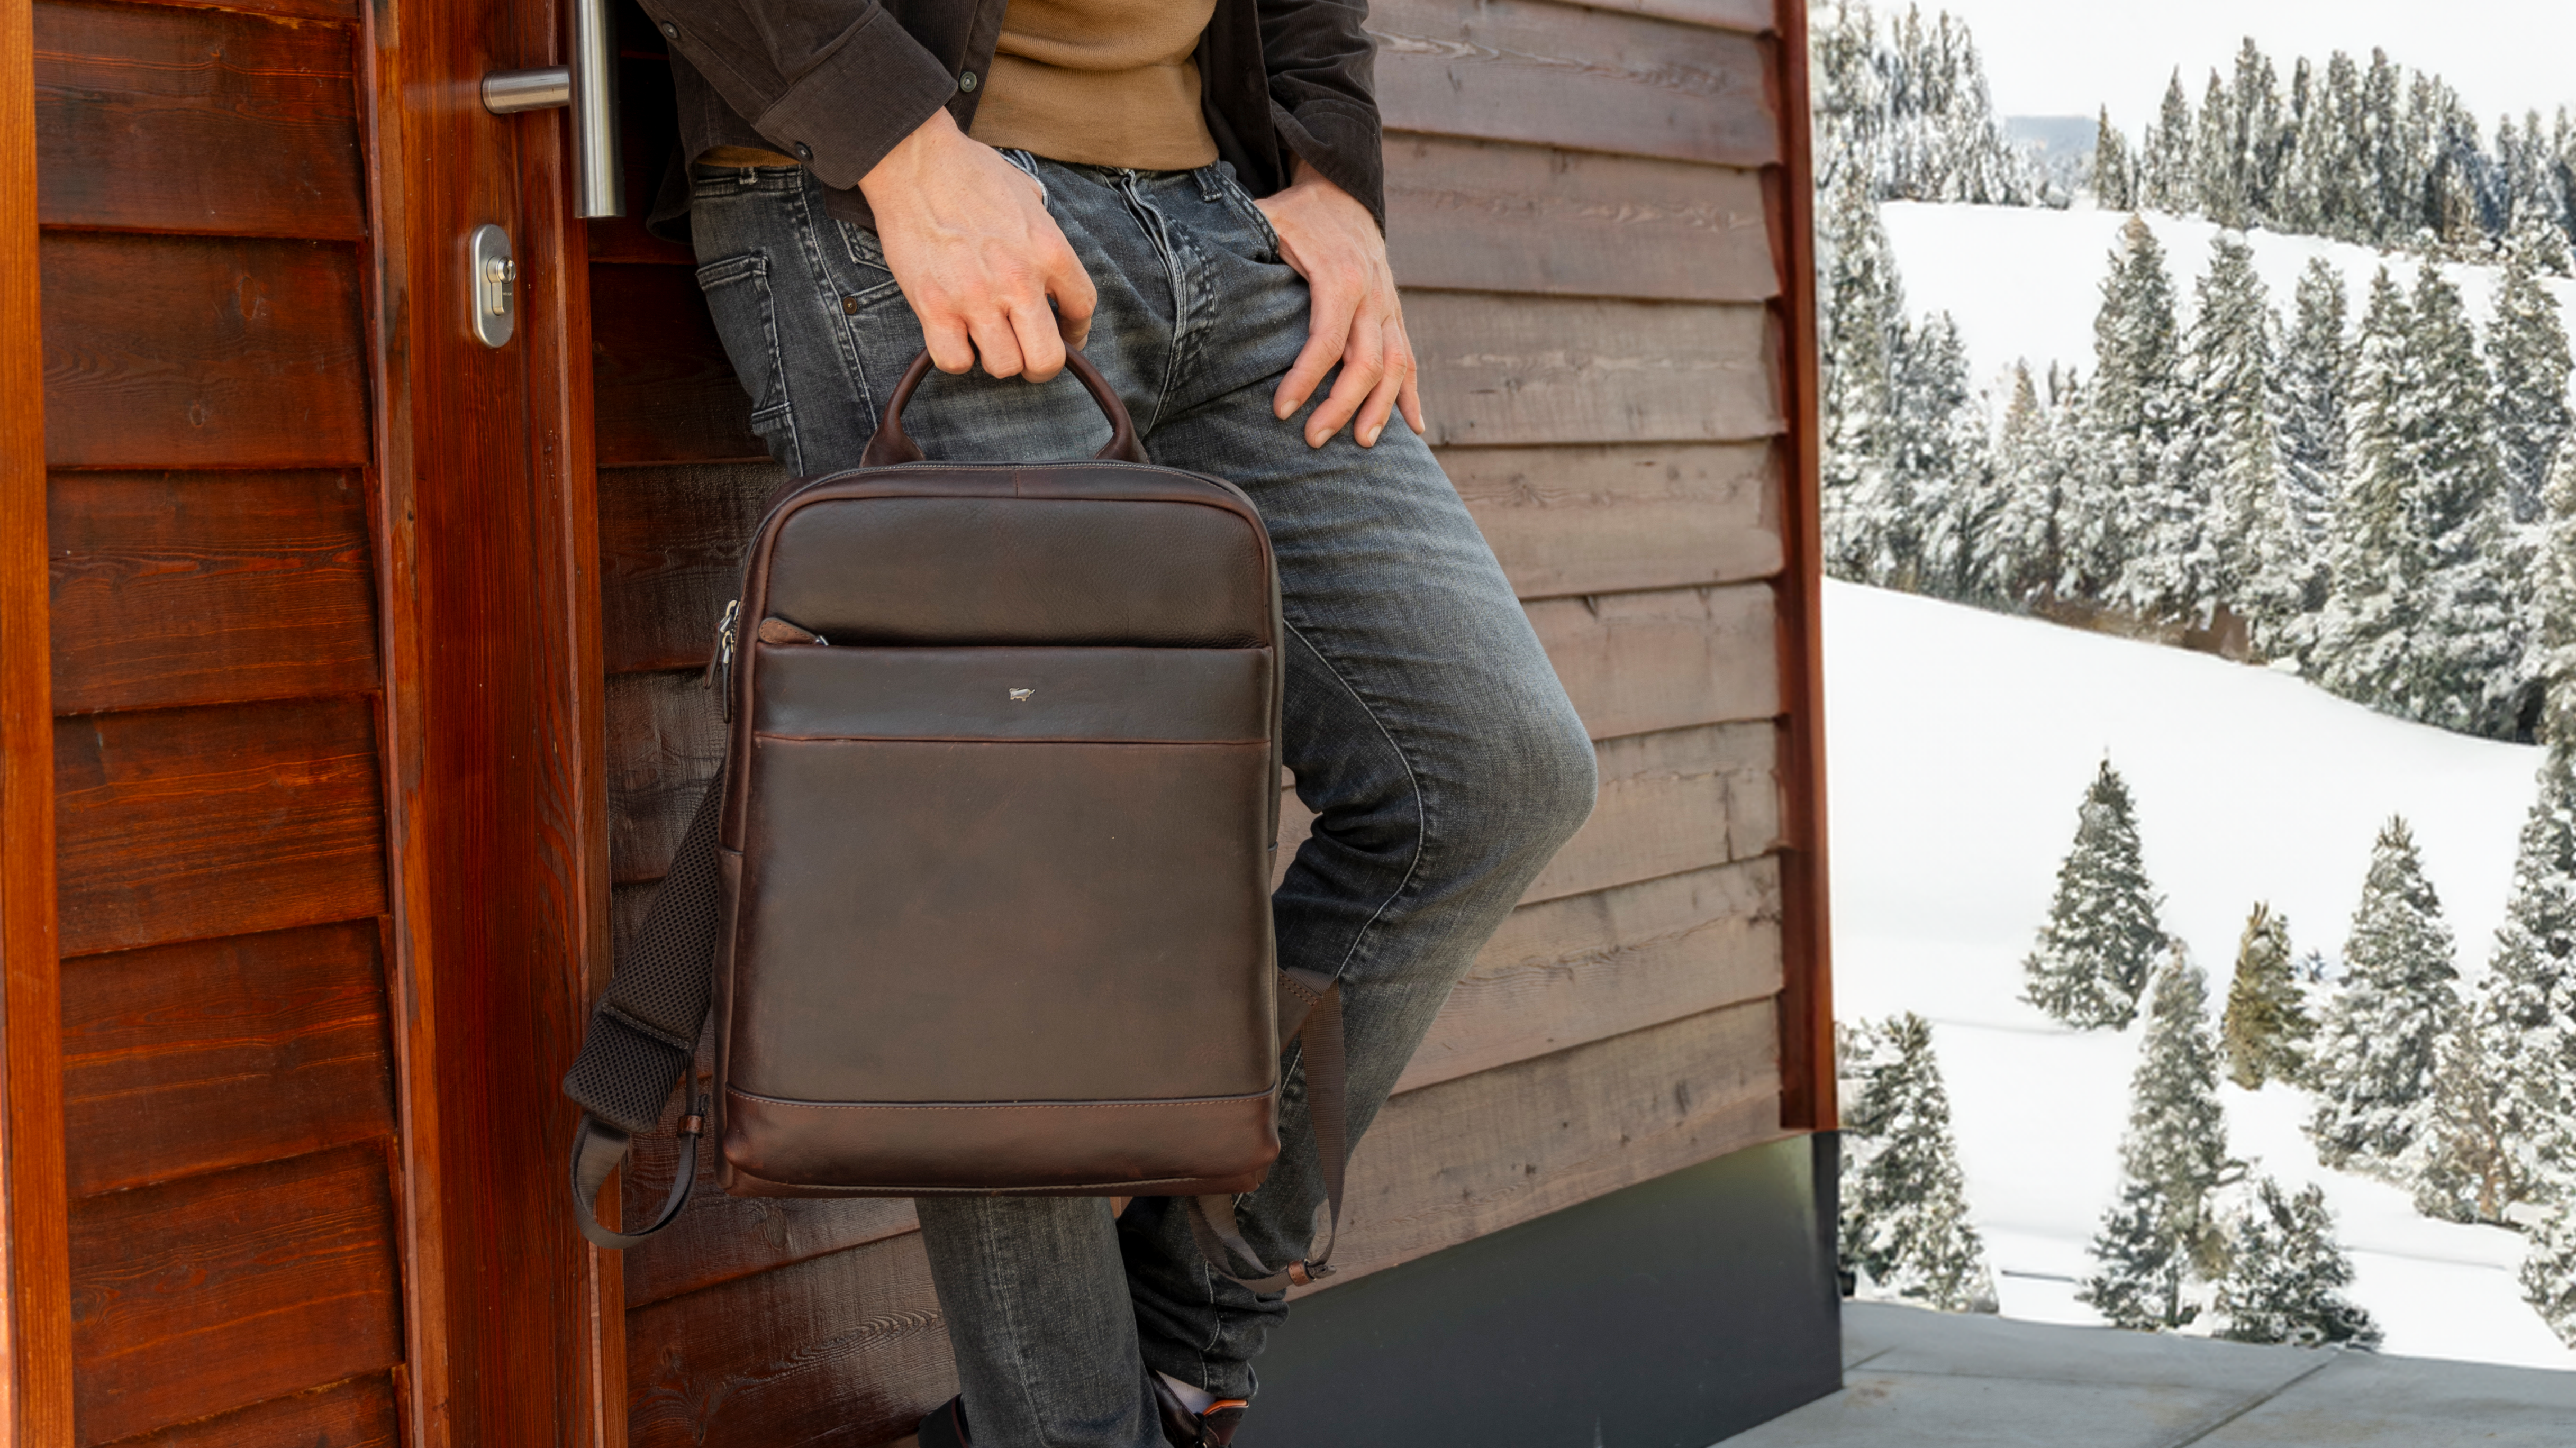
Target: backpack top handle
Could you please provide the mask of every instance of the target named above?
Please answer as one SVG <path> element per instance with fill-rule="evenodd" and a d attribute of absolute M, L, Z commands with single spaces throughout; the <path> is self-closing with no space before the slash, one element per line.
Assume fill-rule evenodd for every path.
<path fill-rule="evenodd" d="M 880 467 L 922 462 L 925 456 L 918 444 L 902 429 L 901 414 L 933 364 L 926 348 L 910 363 L 889 400 L 879 424 L 863 452 L 860 462 L 861 467 Z M 1067 348 L 1066 365 L 1101 408 L 1114 429 L 1109 441 L 1095 457 L 1150 466 L 1150 461 L 1137 436 L 1128 410 L 1098 371 L 1079 350 Z"/>

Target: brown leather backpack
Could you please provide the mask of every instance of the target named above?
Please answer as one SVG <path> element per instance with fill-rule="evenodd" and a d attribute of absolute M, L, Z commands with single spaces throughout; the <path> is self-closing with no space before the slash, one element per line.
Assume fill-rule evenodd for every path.
<path fill-rule="evenodd" d="M 1271 547 L 1253 505 L 1230 483 L 1149 464 L 1118 398 L 1078 353 L 1068 364 L 1109 417 L 1114 435 L 1094 460 L 1023 465 L 925 462 L 900 416 L 930 366 L 925 352 L 899 382 L 858 469 L 789 485 L 766 511 L 709 669 L 730 721 L 728 753 L 564 1084 L 586 1111 L 572 1147 L 572 1189 L 582 1230 L 602 1247 L 628 1248 L 675 1218 L 694 1180 L 697 1138 L 713 1114 L 720 1186 L 734 1196 L 858 1196 L 996 1193 L 1193 1196 L 1200 1244 L 1219 1268 L 1264 1288 L 1321 1275 L 1320 1261 L 1269 1271 L 1235 1232 L 1230 1197 L 1258 1186 L 1275 1156 L 1283 1048 L 1300 1036 L 1323 1167 L 1337 1216 L 1343 1151 L 1339 991 L 1329 980 L 1275 968 L 1268 895 L 1278 810 L 1282 623 Z M 715 1077 L 681 1118 L 684 1157 L 659 1220 L 633 1234 L 603 1228 L 591 1213 L 599 1189 L 687 1072 L 713 998 Z"/>

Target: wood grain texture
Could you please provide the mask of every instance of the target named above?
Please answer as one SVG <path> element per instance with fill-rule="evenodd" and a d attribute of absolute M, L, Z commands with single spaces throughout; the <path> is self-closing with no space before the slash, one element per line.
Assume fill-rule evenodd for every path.
<path fill-rule="evenodd" d="M 117 1448 L 401 1448 L 399 1399 L 390 1375 L 371 1374 L 261 1402 L 249 1407 L 176 1426 L 119 1444 Z"/>
<path fill-rule="evenodd" d="M 1420 385 L 1430 439 L 1436 444 L 1481 444 L 1735 441 L 1769 436 L 1781 430 L 1769 320 L 1764 308 L 1427 291 L 1406 297 L 1406 315 L 1420 365 Z"/>
<path fill-rule="evenodd" d="M 1420 135 L 1387 138 L 1387 244 L 1397 280 L 1403 287 L 1612 296 L 1659 300 L 1761 301 L 1777 290 L 1758 174 L 1678 162 Z"/>
<path fill-rule="evenodd" d="M 749 428 L 750 400 L 735 377 L 689 267 L 597 262 L 590 270 L 598 463 L 603 467 L 642 463 L 767 459 L 767 448 Z"/>
<path fill-rule="evenodd" d="M 384 911 L 383 814 L 372 704 L 363 698 L 72 717 L 59 721 L 54 736 L 62 951 L 66 956 L 374 916 Z"/>
<path fill-rule="evenodd" d="M 352 27 L 295 22 L 229 11 L 46 2 L 36 5 L 38 131 L 43 163 L 39 215 L 47 225 L 355 240 L 365 235 Z"/>
<path fill-rule="evenodd" d="M 83 1196 L 392 1135 L 396 1126 L 377 922 L 371 921 L 87 957 L 65 963 L 63 982 L 65 1113 L 71 1191 Z"/>
<path fill-rule="evenodd" d="M 1781 567 L 1778 466 L 1769 443 L 1443 449 L 1439 459 L 1522 598 L 1530 599 L 1741 581 L 1771 576 Z"/>
<path fill-rule="evenodd" d="M 1600 794 L 1593 816 L 1538 877 L 1524 897 L 1525 903 L 1557 898 L 1749 858 L 1771 850 L 1779 839 L 1780 799 L 1774 771 L 1777 727 L 1764 722 L 1724 725 L 1615 739 L 1599 744 Z"/>
<path fill-rule="evenodd" d="M 628 1387 L 634 1448 L 769 1448 L 789 1444 L 880 1445 L 907 1434 L 921 1415 L 957 1391 L 948 1342 L 917 1233 L 907 1234 L 639 1309 L 628 1317 Z"/>
<path fill-rule="evenodd" d="M 1353 1154 L 1334 1285 L 1751 1145 L 1778 1135 L 1777 1023 L 1767 998 L 1679 1020 L 1415 1091 L 1392 1100 Z"/>
<path fill-rule="evenodd" d="M 635 1254 L 624 1266 L 625 1303 L 634 1309 L 913 1231 L 918 1227 L 910 1198 L 805 1199 L 728 1197 L 716 1186 L 714 1149 L 701 1151 L 701 1171 L 688 1209 L 653 1244 L 652 1252 Z M 677 1154 L 667 1133 L 643 1139 L 622 1178 L 626 1221 L 650 1220 L 666 1193 Z"/>
<path fill-rule="evenodd" d="M 1375 86 L 1388 129 L 1531 142 L 1572 149 L 1655 156 L 1735 166 L 1760 166 L 1778 159 L 1777 117 L 1765 92 L 1765 47 L 1749 35 L 1538 0 L 1383 0 L 1370 8 L 1369 29 L 1378 41 Z"/>
<path fill-rule="evenodd" d="M 1767 174 L 1782 289 L 1773 306 L 1781 346 L 1781 388 L 1790 428 L 1780 447 L 1790 500 L 1783 510 L 1784 568 L 1781 583 L 1783 690 L 1790 711 L 1783 728 L 1784 854 L 1784 947 L 1790 967 L 1782 1001 L 1783 1124 L 1795 1130 L 1830 1130 L 1838 1119 L 1832 988 L 1820 504 L 1822 451 L 1811 134 L 1806 124 L 1791 124 L 1784 135 L 1784 165 Z M 1782 115 L 1796 119 L 1809 115 L 1808 24 L 1804 0 L 1777 0 L 1773 85 Z"/>
<path fill-rule="evenodd" d="M 599 480 L 600 594 L 607 669 L 614 673 L 701 666 L 709 656 L 725 602 L 738 595 L 743 551 L 759 521 L 761 505 L 788 476 L 781 466 L 766 462 L 634 467 L 603 470 Z"/>
<path fill-rule="evenodd" d="M 725 752 L 724 726 L 715 695 L 701 686 L 701 673 L 689 671 L 614 676 L 607 689 L 607 798 L 611 879 L 621 884 L 660 879 Z"/>
<path fill-rule="evenodd" d="M 363 464 L 369 453 L 357 252 L 345 245 L 295 241 L 47 233 L 42 244 L 47 461 L 58 467 L 337 467 Z"/>
<path fill-rule="evenodd" d="M 0 1098 L 0 1442 L 51 1447 L 71 1441 L 73 1410 L 62 1122 L 45 534 L 44 354 L 31 8 L 0 6 L 0 1066 L 7 1086 Z"/>
<path fill-rule="evenodd" d="M 1600 773 L 1598 802 L 1589 821 L 1563 847 L 1522 898 L 1522 906 L 1742 860 L 1766 853 L 1778 844 L 1782 808 L 1774 769 L 1777 725 L 1767 722 L 1727 724 L 1609 740 L 1596 744 Z M 1315 817 L 1292 791 L 1283 793 L 1274 887 L 1309 834 Z"/>
<path fill-rule="evenodd" d="M 54 708 L 60 712 L 157 707 L 370 691 L 378 685 L 374 587 L 362 477 L 348 472 L 174 474 L 63 472 L 54 477 L 49 502 Z"/>
<path fill-rule="evenodd" d="M 1589 8 L 1637 13 L 1686 23 L 1758 34 L 1773 30 L 1772 0 L 1582 0 Z"/>
<path fill-rule="evenodd" d="M 1725 586 L 1550 600 L 1525 605 L 1531 622 L 1593 739 L 1611 739 L 1702 724 L 1771 718 L 1779 710 L 1779 675 L 1772 587 L 1765 582 Z"/>
<path fill-rule="evenodd" d="M 1781 981 L 1780 900 L 1776 860 L 1760 858 L 1523 907 L 1513 913 L 1456 987 L 1394 1089 L 1400 1093 L 1775 993 Z"/>
<path fill-rule="evenodd" d="M 83 1200 L 72 1211 L 73 1314 L 78 1443 L 103 1443 L 390 1367 L 402 1357 L 393 1208 L 381 1147 L 345 1149 Z"/>

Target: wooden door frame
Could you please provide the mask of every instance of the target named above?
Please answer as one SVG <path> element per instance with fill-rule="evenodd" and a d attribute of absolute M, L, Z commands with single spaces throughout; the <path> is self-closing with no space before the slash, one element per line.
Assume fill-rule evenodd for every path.
<path fill-rule="evenodd" d="M 416 1448 L 540 1448 L 624 1443 L 623 1294 L 616 1263 L 576 1234 L 559 1183 L 574 1112 L 556 1084 L 579 1041 L 591 988 L 605 970 L 607 877 L 585 227 L 571 216 L 564 113 L 493 117 L 479 107 L 475 84 L 487 70 L 560 63 L 567 47 L 557 0 L 394 0 L 368 8 L 375 393 L 394 1011 L 402 1116 L 409 1441 Z M 463 238 L 483 221 L 509 228 L 520 262 L 518 336 L 496 352 L 467 335 Z"/>
<path fill-rule="evenodd" d="M 56 909 L 43 367 L 38 246 L 32 4 L 11 0 L 0 8 L 0 1037 L 5 1037 L 5 1107 L 0 1116 L 0 1302 L 0 1445 L 50 1448 L 72 1442 L 71 1336 Z"/>

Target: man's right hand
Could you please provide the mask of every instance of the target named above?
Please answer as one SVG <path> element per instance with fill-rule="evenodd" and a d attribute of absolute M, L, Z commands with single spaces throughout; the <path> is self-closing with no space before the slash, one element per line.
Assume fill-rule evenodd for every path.
<path fill-rule="evenodd" d="M 1064 365 L 1066 347 L 1083 345 L 1096 304 L 1096 288 L 1046 208 L 1040 183 L 992 149 L 964 135 L 943 108 L 896 146 L 859 183 L 875 216 L 885 259 L 919 321 L 934 364 L 946 373 L 966 373 L 978 360 L 993 377 L 1025 376 L 1036 383 L 1053 379 Z"/>

